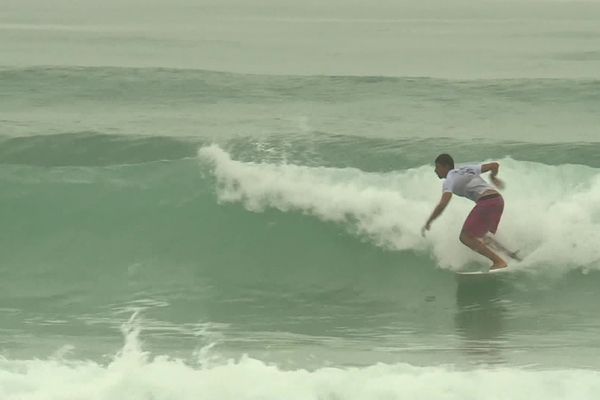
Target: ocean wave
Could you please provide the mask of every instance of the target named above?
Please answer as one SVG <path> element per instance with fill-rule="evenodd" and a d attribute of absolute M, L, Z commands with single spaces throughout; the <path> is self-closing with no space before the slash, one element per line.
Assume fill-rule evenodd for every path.
<path fill-rule="evenodd" d="M 380 173 L 367 173 L 354 168 L 331 168 L 235 161 L 220 147 L 213 145 L 199 149 L 199 156 L 212 165 L 219 201 L 226 203 L 240 203 L 249 211 L 260 212 L 270 207 L 285 212 L 299 212 L 325 221 L 344 225 L 353 233 L 381 247 L 399 251 L 430 249 L 442 267 L 454 269 L 462 268 L 468 262 L 476 261 L 478 256 L 457 244 L 457 238 L 464 219 L 472 205 L 468 201 L 455 200 L 424 241 L 420 235 L 420 229 L 440 195 L 439 183 L 429 166 L 424 166 L 396 172 Z M 505 193 L 507 206 L 498 237 L 512 247 L 519 247 L 527 256 L 523 262 L 514 264 L 516 269 L 534 265 L 600 269 L 600 259 L 595 249 L 600 237 L 600 174 L 597 169 L 584 166 L 571 165 L 551 166 L 507 158 L 502 160 L 502 173 L 509 185 Z"/>
<path fill-rule="evenodd" d="M 301 283 L 334 290 L 353 284 L 373 292 L 365 265 L 390 274 L 390 282 L 406 281 L 412 274 L 444 284 L 447 272 L 488 263 L 458 242 L 459 230 L 472 205 L 466 200 L 456 197 L 425 239 L 419 231 L 439 198 L 441 184 L 430 165 L 416 163 L 409 155 L 399 163 L 407 166 L 393 169 L 392 161 L 382 169 L 379 156 L 390 150 L 374 142 L 360 163 L 354 162 L 361 152 L 289 152 L 284 142 L 264 142 L 251 146 L 247 140 L 229 144 L 228 150 L 216 145 L 198 147 L 194 142 L 180 145 L 186 152 L 168 160 L 167 153 L 142 153 L 146 140 L 142 138 L 131 148 L 138 151 L 138 161 L 109 150 L 96 160 L 90 155 L 86 165 L 49 165 L 43 162 L 43 151 L 34 137 L 30 156 L 41 165 L 5 163 L 0 171 L 2 222 L 9 228 L 1 240 L 12 251 L 2 254 L 7 275 L 37 290 L 29 275 L 52 271 L 59 276 L 77 276 L 92 270 L 108 282 L 124 274 L 142 280 L 146 276 L 179 283 L 180 276 L 198 275 L 220 283 L 261 284 L 265 275 L 274 286 Z M 551 165 L 503 157 L 501 174 L 506 180 L 506 208 L 497 237 L 509 248 L 519 249 L 526 259 L 511 264 L 511 269 L 529 274 L 562 275 L 569 271 L 584 273 L 600 270 L 595 246 L 598 241 L 600 186 L 598 168 L 573 164 Z M 115 158 L 104 165 L 95 162 L 112 154 Z M 192 148 L 198 156 L 179 158 Z M 402 159 L 402 148 L 388 157 Z M 120 145 L 107 140 L 107 147 Z M 165 277 L 165 270 L 178 272 Z M 395 284 L 389 284 L 392 297 Z"/>

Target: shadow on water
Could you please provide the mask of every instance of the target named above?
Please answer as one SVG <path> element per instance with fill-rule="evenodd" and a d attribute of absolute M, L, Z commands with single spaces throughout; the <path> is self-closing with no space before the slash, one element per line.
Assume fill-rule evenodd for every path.
<path fill-rule="evenodd" d="M 502 299 L 506 282 L 500 279 L 487 279 L 475 281 L 458 281 L 456 296 L 457 304 L 457 311 L 454 319 L 457 333 L 463 340 L 464 353 L 478 363 L 499 364 L 503 363 L 502 352 L 505 319 L 507 311 L 505 304 Z"/>

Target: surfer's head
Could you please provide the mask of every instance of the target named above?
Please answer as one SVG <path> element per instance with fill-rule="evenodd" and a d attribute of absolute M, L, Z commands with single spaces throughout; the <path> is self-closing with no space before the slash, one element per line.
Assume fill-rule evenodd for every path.
<path fill-rule="evenodd" d="M 435 160 L 435 171 L 437 175 L 440 179 L 445 178 L 450 170 L 454 169 L 454 161 L 452 157 L 448 154 L 440 154 Z"/>

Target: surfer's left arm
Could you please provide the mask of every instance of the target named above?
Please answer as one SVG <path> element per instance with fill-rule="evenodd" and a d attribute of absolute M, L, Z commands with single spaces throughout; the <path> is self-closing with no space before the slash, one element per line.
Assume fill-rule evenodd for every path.
<path fill-rule="evenodd" d="M 498 162 L 493 162 L 489 163 L 483 164 L 481 166 L 481 172 L 484 173 L 490 171 L 491 171 L 491 175 L 492 177 L 496 177 L 498 173 L 499 169 L 500 166 Z"/>
<path fill-rule="evenodd" d="M 425 236 L 425 231 L 429 231 L 431 224 L 436 218 L 440 216 L 448 204 L 452 197 L 452 192 L 444 192 L 438 204 L 434 209 L 431 215 L 423 227 L 421 231 L 422 236 Z"/>

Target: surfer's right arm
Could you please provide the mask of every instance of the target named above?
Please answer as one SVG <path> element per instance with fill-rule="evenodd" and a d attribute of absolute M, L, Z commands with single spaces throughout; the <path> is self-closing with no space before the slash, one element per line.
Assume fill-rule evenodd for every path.
<path fill-rule="evenodd" d="M 425 232 L 429 230 L 433 221 L 443 212 L 446 207 L 452 196 L 452 192 L 444 192 L 441 197 L 440 201 L 433 211 L 426 223 L 423 227 L 421 231 L 422 236 L 425 236 Z"/>
<path fill-rule="evenodd" d="M 481 166 L 481 172 L 484 173 L 490 171 L 491 171 L 490 176 L 490 178 L 492 182 L 497 188 L 502 189 L 504 188 L 504 184 L 502 180 L 500 180 L 497 176 L 499 169 L 499 163 L 497 162 L 493 162 L 489 163 L 483 164 Z"/>

